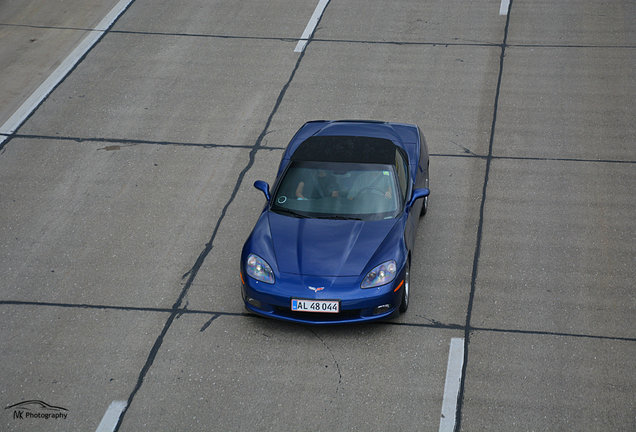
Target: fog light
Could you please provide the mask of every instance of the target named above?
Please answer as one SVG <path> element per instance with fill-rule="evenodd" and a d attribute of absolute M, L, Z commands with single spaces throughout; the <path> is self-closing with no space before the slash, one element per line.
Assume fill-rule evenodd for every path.
<path fill-rule="evenodd" d="M 373 314 L 375 315 L 387 312 L 391 307 L 393 305 L 389 304 L 385 304 L 377 307 L 373 310 Z"/>
<path fill-rule="evenodd" d="M 262 307 L 262 303 L 258 300 L 253 298 L 248 297 L 246 300 L 247 300 L 247 303 L 256 308 L 260 308 L 259 309 Z"/>

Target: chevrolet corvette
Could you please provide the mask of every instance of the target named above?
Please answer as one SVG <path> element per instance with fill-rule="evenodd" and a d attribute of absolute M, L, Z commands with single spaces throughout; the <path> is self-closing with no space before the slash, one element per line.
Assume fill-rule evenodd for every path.
<path fill-rule="evenodd" d="M 339 324 L 384 319 L 404 312 L 408 309 L 411 286 L 410 275 L 411 258 L 415 248 L 416 230 L 421 216 L 427 211 L 429 190 L 429 156 L 424 136 L 416 125 L 390 122 L 341 120 L 337 121 L 311 121 L 302 126 L 284 151 L 276 179 L 271 187 L 265 181 L 256 181 L 254 186 L 265 194 L 266 204 L 243 248 L 240 263 L 242 295 L 247 310 L 262 316 L 296 322 L 316 324 Z"/>

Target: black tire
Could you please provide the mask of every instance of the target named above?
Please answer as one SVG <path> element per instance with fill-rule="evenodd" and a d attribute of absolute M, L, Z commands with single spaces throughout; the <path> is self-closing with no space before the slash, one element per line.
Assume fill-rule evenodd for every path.
<path fill-rule="evenodd" d="M 402 293 L 402 300 L 399 309 L 400 313 L 405 313 L 408 309 L 410 298 L 410 259 L 407 259 L 405 266 L 406 272 L 405 270 L 404 283 Z"/>
<path fill-rule="evenodd" d="M 423 202 L 420 214 L 420 216 L 424 216 L 427 212 L 428 208 L 428 196 L 423 198 Z"/>
<path fill-rule="evenodd" d="M 427 212 L 428 208 L 428 201 L 429 197 L 428 196 L 423 198 L 423 202 L 420 214 L 420 216 L 424 216 Z M 429 179 L 427 178 L 425 183 L 425 187 L 429 188 Z"/>

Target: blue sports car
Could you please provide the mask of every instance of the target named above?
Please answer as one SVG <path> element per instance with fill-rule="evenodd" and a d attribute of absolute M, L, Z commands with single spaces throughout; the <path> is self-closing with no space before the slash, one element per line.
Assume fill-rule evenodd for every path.
<path fill-rule="evenodd" d="M 370 121 L 311 121 L 301 127 L 285 150 L 272 189 L 265 181 L 256 181 L 253 185 L 264 193 L 267 203 L 242 251 L 240 266 L 243 299 L 248 310 L 260 315 L 289 321 L 317 324 L 348 323 L 382 319 L 407 310 L 410 290 L 410 265 L 419 218 L 427 210 L 429 190 L 429 157 L 424 137 L 417 125 Z"/>

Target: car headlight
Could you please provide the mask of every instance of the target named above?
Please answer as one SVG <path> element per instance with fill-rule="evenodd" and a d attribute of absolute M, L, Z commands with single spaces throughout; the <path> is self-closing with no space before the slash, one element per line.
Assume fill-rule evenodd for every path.
<path fill-rule="evenodd" d="M 246 264 L 246 271 L 248 275 L 255 279 L 269 284 L 273 284 L 275 280 L 273 271 L 267 262 L 258 256 L 254 254 L 249 254 Z"/>
<path fill-rule="evenodd" d="M 390 282 L 395 278 L 397 270 L 397 266 L 395 260 L 390 260 L 379 265 L 374 268 L 366 275 L 361 284 L 361 288 L 371 288 L 379 286 L 384 285 Z"/>

